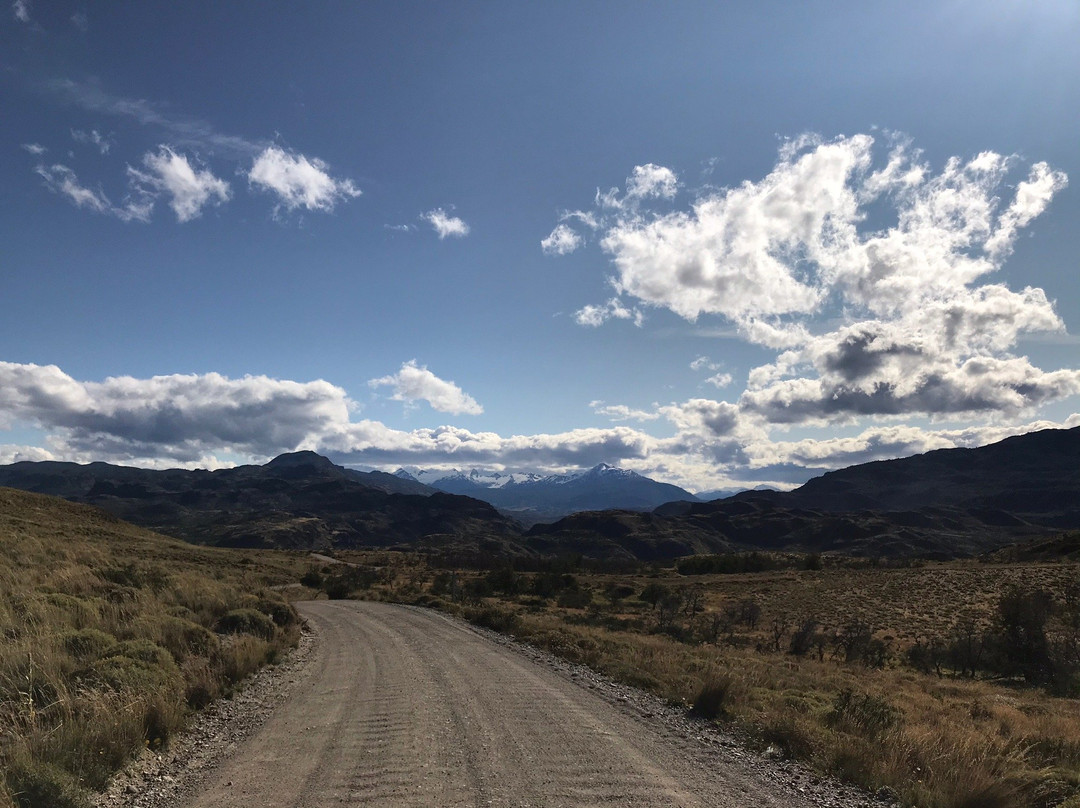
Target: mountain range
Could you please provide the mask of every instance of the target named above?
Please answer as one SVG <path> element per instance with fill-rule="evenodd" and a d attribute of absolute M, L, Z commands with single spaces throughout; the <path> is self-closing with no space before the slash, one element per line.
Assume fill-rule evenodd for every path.
<path fill-rule="evenodd" d="M 643 492 L 630 508 L 578 511 L 549 524 L 533 524 L 529 529 L 481 499 L 436 489 L 412 476 L 345 469 L 310 451 L 283 455 L 266 464 L 218 470 L 150 470 L 99 463 L 23 462 L 0 467 L 0 485 L 54 495 L 100 507 L 128 521 L 189 541 L 219 545 L 308 549 L 375 546 L 494 556 L 578 554 L 599 558 L 666 559 L 695 553 L 761 549 L 943 557 L 984 553 L 1021 541 L 1038 542 L 1080 527 L 1080 428 L 1030 433 L 976 449 L 945 449 L 903 459 L 863 464 L 825 474 L 790 492 L 748 491 L 710 502 L 696 501 L 684 491 L 603 464 L 582 474 L 556 478 L 511 479 L 492 487 L 467 474 L 450 475 L 431 482 L 502 497 L 502 507 L 528 509 L 518 492 L 542 492 L 563 507 L 584 507 L 615 490 Z M 635 510 L 657 491 L 673 490 L 676 498 L 650 510 Z"/>
<path fill-rule="evenodd" d="M 97 506 L 132 523 L 191 542 L 238 547 L 273 547 L 304 550 L 359 547 L 420 547 L 453 546 L 456 550 L 511 555 L 526 551 L 517 540 L 522 529 L 485 502 L 440 492 L 390 474 L 345 469 L 310 451 L 282 455 L 266 464 L 216 470 L 151 470 L 100 463 L 24 462 L 0 467 L 0 485 L 46 494 Z"/>
<path fill-rule="evenodd" d="M 667 502 L 678 500 L 698 501 L 693 494 L 677 486 L 656 481 L 631 471 L 604 464 L 600 464 L 582 473 L 544 476 L 533 473 L 514 473 L 504 474 L 475 469 L 466 472 L 455 470 L 448 472 L 414 469 L 399 469 L 394 475 L 401 479 L 424 484 L 444 492 L 468 496 L 488 502 L 526 526 L 545 521 L 551 521 L 575 512 L 612 509 L 647 511 Z"/>
<path fill-rule="evenodd" d="M 1080 529 L 1080 427 L 1067 430 L 1048 430 L 1012 437 L 981 448 L 942 449 L 902 459 L 866 463 L 823 474 L 791 492 L 747 491 L 709 503 L 672 502 L 644 514 L 617 512 L 571 515 L 553 524 L 533 526 L 528 537 L 531 548 L 555 554 L 571 547 L 590 554 L 659 558 L 702 552 L 721 552 L 737 549 L 763 549 L 840 552 L 867 555 L 946 557 L 976 554 L 1063 530 Z"/>

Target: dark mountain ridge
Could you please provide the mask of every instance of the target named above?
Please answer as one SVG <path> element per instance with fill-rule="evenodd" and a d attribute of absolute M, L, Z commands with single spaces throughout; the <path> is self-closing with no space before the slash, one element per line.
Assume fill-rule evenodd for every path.
<path fill-rule="evenodd" d="M 1080 429 L 1034 432 L 975 449 L 940 450 L 904 459 L 862 464 L 823 475 L 790 492 L 748 491 L 712 503 L 680 499 L 643 512 L 629 509 L 584 511 L 523 531 L 520 525 L 480 499 L 441 492 L 413 480 L 394 475 L 345 469 L 310 451 L 279 456 L 266 465 L 216 470 L 149 470 L 94 463 L 25 462 L 0 467 L 0 484 L 96 505 L 117 516 L 166 534 L 201 543 L 305 549 L 370 546 L 424 548 L 503 555 L 572 553 L 604 558 L 668 559 L 689 554 L 741 550 L 828 551 L 867 555 L 947 557 L 981 554 L 1021 541 L 1039 541 L 1067 529 L 1080 529 Z M 587 475 L 602 488 L 606 481 L 633 480 L 634 473 L 599 466 Z"/>
<path fill-rule="evenodd" d="M 800 507 L 832 512 L 916 510 L 931 507 L 959 508 L 993 518 L 1002 512 L 1036 525 L 1059 528 L 1080 527 L 1080 427 L 1065 430 L 1051 429 L 1011 437 L 979 448 L 940 449 L 906 458 L 866 463 L 827 473 L 790 492 L 742 492 L 732 498 L 744 501 L 767 501 L 787 507 Z"/>
<path fill-rule="evenodd" d="M 263 466 L 250 465 L 218 470 L 151 470 L 96 463 L 25 462 L 0 467 L 0 485 L 59 496 L 72 501 L 95 505 L 129 522 L 196 543 L 237 546 L 325 549 L 334 547 L 451 545 L 465 549 L 485 547 L 510 556 L 525 552 L 519 543 L 520 527 L 486 503 L 471 498 L 448 495 L 390 475 L 347 470 L 310 451 L 282 455 Z"/>
<path fill-rule="evenodd" d="M 1080 427 L 1067 430 L 1048 430 L 1012 437 L 984 447 L 937 450 L 907 458 L 867 463 L 824 474 L 789 492 L 747 491 L 709 503 L 671 502 L 643 515 L 626 513 L 574 514 L 550 525 L 535 525 L 526 536 L 526 544 L 540 552 L 555 552 L 583 544 L 598 552 L 656 558 L 700 552 L 757 549 L 832 551 L 866 555 L 913 555 L 935 557 L 974 555 L 1062 530 L 1080 528 Z"/>

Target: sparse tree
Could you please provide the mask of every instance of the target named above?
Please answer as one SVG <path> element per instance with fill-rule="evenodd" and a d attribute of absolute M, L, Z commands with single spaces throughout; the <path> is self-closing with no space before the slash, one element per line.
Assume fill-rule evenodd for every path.
<path fill-rule="evenodd" d="M 784 638 L 787 634 L 789 629 L 789 622 L 786 616 L 777 615 L 773 617 L 770 629 L 773 650 L 779 652 L 782 647 Z"/>
<path fill-rule="evenodd" d="M 799 626 L 792 635 L 789 644 L 789 650 L 792 655 L 799 656 L 804 656 L 814 647 L 818 634 L 819 623 L 814 618 L 806 618 Z"/>
<path fill-rule="evenodd" d="M 679 590 L 670 591 L 659 600 L 656 605 L 658 630 L 662 632 L 671 632 L 675 627 L 675 620 L 682 608 L 684 603 L 683 592 Z"/>

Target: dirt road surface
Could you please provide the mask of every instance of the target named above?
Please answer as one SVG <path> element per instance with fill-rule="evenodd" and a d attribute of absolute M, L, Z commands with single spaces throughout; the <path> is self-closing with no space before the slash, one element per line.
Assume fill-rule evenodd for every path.
<path fill-rule="evenodd" d="M 718 806 L 725 808 L 806 808 L 826 804 L 850 806 L 846 799 L 824 801 L 804 795 L 789 781 L 764 775 L 748 758 L 673 731 L 631 707 L 621 708 L 565 674 L 536 663 L 457 620 L 425 610 L 379 603 L 324 601 L 299 604 L 301 612 L 319 638 L 307 675 L 270 717 L 207 777 L 181 808 L 390 806 Z"/>

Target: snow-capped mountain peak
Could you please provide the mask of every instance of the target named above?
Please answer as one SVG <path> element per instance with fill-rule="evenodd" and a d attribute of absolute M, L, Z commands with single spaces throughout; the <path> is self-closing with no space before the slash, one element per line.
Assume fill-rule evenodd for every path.
<path fill-rule="evenodd" d="M 563 474 L 547 475 L 529 471 L 500 471 L 478 468 L 467 469 L 424 469 L 408 467 L 401 470 L 417 481 L 448 493 L 463 495 L 487 501 L 520 519 L 535 521 L 539 518 L 554 519 L 574 511 L 619 508 L 635 510 L 649 510 L 661 504 L 679 499 L 694 500 L 693 495 L 678 487 L 658 482 L 629 470 L 601 463 L 585 471 Z"/>

